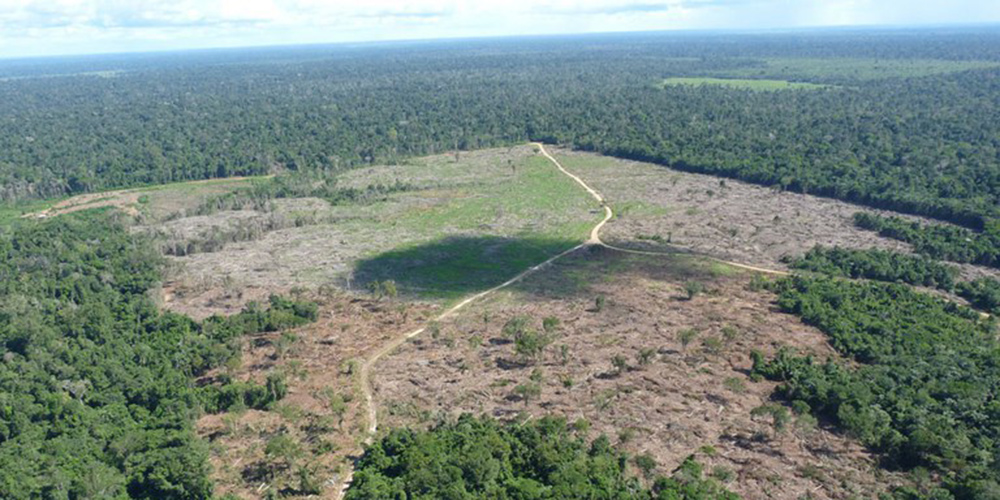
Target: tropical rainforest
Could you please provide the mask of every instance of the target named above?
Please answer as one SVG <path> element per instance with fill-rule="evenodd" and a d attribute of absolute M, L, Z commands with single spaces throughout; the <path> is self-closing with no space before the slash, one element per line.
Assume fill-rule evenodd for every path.
<path fill-rule="evenodd" d="M 563 143 L 579 148 L 949 220 L 980 230 L 998 212 L 998 89 L 1000 33 L 987 29 L 967 29 L 919 36 L 907 31 L 783 35 L 669 36 L 655 34 L 582 38 L 486 40 L 457 45 L 438 42 L 404 44 L 391 50 L 378 46 L 282 48 L 151 56 L 119 56 L 69 62 L 56 60 L 12 61 L 0 64 L 0 93 L 4 114 L 0 124 L 0 200 L 48 197 L 116 187 L 304 169 L 331 170 L 445 151 L 538 140 Z M 824 84 L 807 90 L 763 91 L 726 87 L 660 85 L 665 78 L 697 76 L 775 78 Z"/>
<path fill-rule="evenodd" d="M 779 296 L 778 307 L 827 333 L 834 348 L 857 365 L 831 359 L 821 360 L 784 351 L 769 360 L 754 354 L 754 374 L 781 382 L 777 393 L 790 401 L 798 401 L 820 417 L 837 423 L 870 447 L 884 454 L 890 466 L 929 469 L 943 478 L 943 487 L 921 492 L 899 492 L 907 498 L 993 498 L 1000 489 L 1000 478 L 996 470 L 997 402 L 990 389 L 1000 380 L 996 359 L 998 347 L 994 322 L 951 302 L 915 291 L 902 285 L 846 281 L 820 277 L 792 277 L 771 284 Z"/>
<path fill-rule="evenodd" d="M 417 432 L 407 429 L 396 430 L 368 449 L 359 466 L 354 485 L 346 496 L 347 500 L 412 498 L 417 499 L 562 499 L 569 498 L 691 500 L 709 499 L 736 500 L 738 496 L 726 491 L 716 480 L 704 478 L 701 466 L 691 458 L 685 461 L 672 476 L 653 478 L 651 488 L 644 488 L 638 479 L 627 474 L 628 457 L 612 447 L 607 437 L 600 437 L 589 443 L 577 435 L 565 419 L 548 417 L 525 424 L 500 425 L 493 419 L 465 415 L 453 423 L 441 425 L 429 431 Z"/>
<path fill-rule="evenodd" d="M 345 189 L 325 180 L 328 173 L 439 153 L 539 141 L 936 219 L 935 223 L 868 214 L 857 215 L 856 225 L 911 245 L 917 255 L 820 247 L 793 261 L 791 267 L 811 273 L 770 283 L 780 309 L 825 333 L 841 358 L 820 359 L 786 350 L 771 358 L 755 353 L 753 375 L 778 382 L 777 396 L 856 437 L 896 470 L 924 471 L 937 479 L 930 487 L 895 491 L 899 498 L 1000 498 L 1000 354 L 995 321 L 949 301 L 916 291 L 900 283 L 938 288 L 965 297 L 974 307 L 996 313 L 1000 305 L 1000 282 L 990 278 L 961 281 L 955 268 L 938 260 L 1000 267 L 1000 31 L 983 27 L 940 31 L 874 30 L 771 34 L 647 34 L 277 48 L 0 61 L 0 323 L 0 497 L 15 499 L 149 498 L 192 499 L 212 497 L 207 445 L 192 430 L 196 416 L 240 408 L 270 408 L 287 394 L 286 380 L 276 374 L 259 383 L 203 376 L 240 356 L 241 336 L 298 327 L 318 319 L 317 304 L 276 296 L 229 316 L 199 320 L 160 309 L 153 295 L 164 276 L 164 258 L 151 238 L 131 231 L 125 218 L 113 210 L 92 210 L 41 220 L 15 218 L 38 202 L 80 193 L 221 177 L 301 173 L 208 200 L 191 211 L 197 215 L 265 205 L 280 198 L 310 196 L 335 204 L 375 200 L 410 189 L 404 182 Z M 366 449 L 346 498 L 546 498 L 669 499 L 736 498 L 689 459 L 669 476 L 637 477 L 657 466 L 619 452 L 604 438 L 588 441 L 564 420 L 549 418 L 514 425 L 468 416 L 429 429 L 395 429 Z"/>
<path fill-rule="evenodd" d="M 0 235 L 0 427 L 0 498 L 205 498 L 211 496 L 206 445 L 192 431 L 192 417 L 200 411 L 215 411 L 237 405 L 264 407 L 284 396 L 283 380 L 273 376 L 263 385 L 234 382 L 196 387 L 193 379 L 239 355 L 239 335 L 283 329 L 316 320 L 316 305 L 272 296 L 269 306 L 251 305 L 243 312 L 226 318 L 213 317 L 199 323 L 181 315 L 160 311 L 148 292 L 161 280 L 161 258 L 148 242 L 130 235 L 114 213 L 100 212 L 76 216 L 70 215 L 42 224 L 17 224 Z"/>

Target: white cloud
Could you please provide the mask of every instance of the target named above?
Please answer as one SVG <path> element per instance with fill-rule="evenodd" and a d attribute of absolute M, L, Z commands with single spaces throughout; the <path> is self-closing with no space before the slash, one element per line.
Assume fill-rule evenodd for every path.
<path fill-rule="evenodd" d="M 245 45 L 555 33 L 671 29 L 746 29 L 826 25 L 961 22 L 1000 22 L 1000 2 L 989 0 L 518 0 L 0 0 L 0 57 L 75 52 L 98 52 Z"/>

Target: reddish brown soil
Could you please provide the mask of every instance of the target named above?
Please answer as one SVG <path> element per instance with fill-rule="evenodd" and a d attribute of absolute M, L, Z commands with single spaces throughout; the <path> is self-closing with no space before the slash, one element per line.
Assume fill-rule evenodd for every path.
<path fill-rule="evenodd" d="M 775 431 L 767 418 L 750 416 L 753 409 L 769 402 L 774 385 L 749 381 L 749 353 L 753 348 L 772 354 L 779 345 L 816 353 L 820 358 L 833 355 L 823 334 L 791 317 L 774 311 L 770 293 L 748 290 L 749 275 L 720 275 L 710 266 L 688 258 L 653 258 L 629 256 L 605 250 L 568 258 L 511 291 L 500 294 L 431 333 L 408 343 L 376 368 L 374 384 L 384 427 L 425 425 L 466 412 L 508 419 L 556 414 L 590 421 L 593 436 L 603 433 L 620 442 L 631 454 L 650 453 L 660 465 L 660 472 L 668 472 L 693 453 L 711 470 L 732 471 L 729 487 L 747 498 L 825 498 L 872 497 L 898 479 L 878 470 L 874 460 L 855 442 L 821 427 L 808 426 L 804 420 L 782 432 Z M 559 318 L 558 337 L 537 363 L 522 363 L 500 331 L 507 320 L 517 315 L 530 315 L 537 330 L 544 316 Z M 516 395 L 515 386 L 528 383 L 535 369 L 542 372 L 542 396 L 527 402 Z M 706 283 L 707 293 L 684 301 L 683 285 L 691 279 Z M 615 374 L 611 360 L 616 354 L 627 358 L 629 369 Z M 685 348 L 678 337 L 686 328 L 699 332 Z M 645 348 L 656 351 L 648 365 L 638 363 L 638 353 Z M 600 312 L 594 309 L 596 296 L 606 297 Z"/>

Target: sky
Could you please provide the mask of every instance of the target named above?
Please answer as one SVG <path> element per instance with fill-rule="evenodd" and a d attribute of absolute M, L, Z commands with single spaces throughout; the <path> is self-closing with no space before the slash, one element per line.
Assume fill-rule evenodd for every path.
<path fill-rule="evenodd" d="M 268 45 L 609 32 L 669 30 L 759 30 L 833 26 L 979 24 L 1000 23 L 1000 0 L 0 0 L 0 58 L 52 55 Z"/>

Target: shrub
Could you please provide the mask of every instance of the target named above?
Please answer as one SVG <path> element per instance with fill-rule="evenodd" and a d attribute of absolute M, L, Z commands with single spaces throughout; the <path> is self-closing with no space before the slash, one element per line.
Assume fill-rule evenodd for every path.
<path fill-rule="evenodd" d="M 684 288 L 685 296 L 686 300 L 691 300 L 704 291 L 704 286 L 702 283 L 694 281 L 689 281 L 684 284 Z"/>
<path fill-rule="evenodd" d="M 540 384 L 533 382 L 529 382 L 516 386 L 514 389 L 514 393 L 524 401 L 526 405 L 532 400 L 540 396 L 542 391 Z"/>
<path fill-rule="evenodd" d="M 641 348 L 637 355 L 637 361 L 640 366 L 646 366 L 650 364 L 655 356 L 656 350 L 652 348 Z"/>
<path fill-rule="evenodd" d="M 651 489 L 644 488 L 637 478 L 628 476 L 626 456 L 615 449 L 607 438 L 602 436 L 589 443 L 579 422 L 573 426 L 578 432 L 572 433 L 564 418 L 544 417 L 537 420 L 502 425 L 492 419 L 463 416 L 455 422 L 442 424 L 428 431 L 396 429 L 368 448 L 360 461 L 345 500 L 405 498 L 515 498 L 527 499 L 600 498 L 670 499 L 687 500 L 703 499 L 734 500 L 736 496 L 726 491 L 713 480 L 702 477 L 701 467 L 690 458 L 673 477 L 655 478 Z M 635 458 L 636 467 L 650 476 L 656 466 L 653 457 Z"/>
<path fill-rule="evenodd" d="M 539 333 L 533 330 L 527 329 L 516 334 L 514 339 L 515 351 L 524 361 L 533 362 L 537 360 L 543 353 L 546 347 L 552 342 L 552 338 L 546 334 Z"/>
<path fill-rule="evenodd" d="M 543 331 L 549 334 L 554 333 L 558 328 L 560 324 L 560 320 L 558 318 L 551 316 L 544 318 L 542 323 L 543 327 Z"/>
<path fill-rule="evenodd" d="M 713 468 L 710 476 L 719 481 L 724 483 L 728 483 L 734 479 L 735 475 L 732 470 L 722 465 L 718 465 Z"/>
<path fill-rule="evenodd" d="M 601 312 L 605 306 L 606 300 L 605 296 L 599 295 L 595 298 L 595 302 L 594 311 L 597 312 Z"/>
<path fill-rule="evenodd" d="M 708 337 L 702 340 L 702 344 L 706 352 L 713 355 L 718 354 L 722 351 L 722 342 L 719 338 L 715 337 Z"/>
<path fill-rule="evenodd" d="M 628 369 L 628 364 L 627 360 L 622 354 L 617 354 L 612 357 L 611 361 L 615 374 L 620 375 Z"/>
<path fill-rule="evenodd" d="M 722 327 L 721 332 L 722 336 L 726 341 L 730 341 L 735 340 L 738 335 L 738 330 L 735 326 L 731 325 L 726 325 Z"/>
<path fill-rule="evenodd" d="M 737 393 L 741 393 L 745 392 L 746 388 L 744 381 L 740 378 L 736 377 L 729 377 L 724 380 L 723 384 L 725 388 L 732 392 Z"/>
<path fill-rule="evenodd" d="M 651 477 L 657 466 L 657 463 L 651 455 L 647 454 L 642 454 L 636 456 L 633 460 L 636 466 L 642 473 L 647 478 Z"/>
<path fill-rule="evenodd" d="M 678 339 L 684 349 L 697 337 L 698 331 L 692 328 L 681 330 L 678 334 Z"/>

